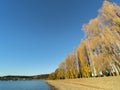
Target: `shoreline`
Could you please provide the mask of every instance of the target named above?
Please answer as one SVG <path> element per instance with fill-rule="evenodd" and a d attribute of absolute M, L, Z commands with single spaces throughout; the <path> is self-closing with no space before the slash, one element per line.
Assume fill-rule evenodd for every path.
<path fill-rule="evenodd" d="M 71 79 L 57 80 L 46 80 L 46 82 L 51 88 L 51 90 L 120 90 L 120 76 L 114 76 L 110 77 L 101 77 L 93 78 L 95 77 L 91 78 L 83 78 Z"/>
<path fill-rule="evenodd" d="M 47 80 L 46 82 L 51 89 L 52 90 L 58 90 L 55 86 L 51 85 Z"/>

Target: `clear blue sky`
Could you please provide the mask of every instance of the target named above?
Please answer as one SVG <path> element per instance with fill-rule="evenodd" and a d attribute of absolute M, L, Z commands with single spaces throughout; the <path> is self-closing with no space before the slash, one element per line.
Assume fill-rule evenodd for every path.
<path fill-rule="evenodd" d="M 63 61 L 69 53 L 72 53 L 75 48 L 77 48 L 80 42 L 80 39 L 84 37 L 83 33 L 81 30 L 82 25 L 86 23 L 91 19 L 96 17 L 98 14 L 98 10 L 102 5 L 103 0 L 0 0 L 0 75 L 34 75 L 39 74 L 50 73 L 54 71 L 57 67 L 59 63 Z M 109 0 L 115 2 L 120 5 L 120 0 Z"/>

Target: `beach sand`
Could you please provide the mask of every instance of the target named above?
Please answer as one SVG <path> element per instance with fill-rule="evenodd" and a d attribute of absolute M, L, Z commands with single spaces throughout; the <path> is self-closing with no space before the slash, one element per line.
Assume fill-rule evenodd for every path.
<path fill-rule="evenodd" d="M 120 90 L 120 76 L 116 76 L 112 77 L 112 76 L 110 77 L 101 77 L 87 78 L 73 79 L 58 80 L 47 80 L 47 83 L 53 87 L 53 90 Z"/>

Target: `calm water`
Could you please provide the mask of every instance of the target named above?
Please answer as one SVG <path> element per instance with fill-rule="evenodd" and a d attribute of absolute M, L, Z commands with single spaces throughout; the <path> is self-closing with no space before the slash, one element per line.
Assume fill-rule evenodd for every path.
<path fill-rule="evenodd" d="M 48 84 L 44 81 L 40 80 L 35 80 L 31 81 L 0 81 L 0 90 L 51 90 L 49 86 L 50 85 L 46 85 Z"/>

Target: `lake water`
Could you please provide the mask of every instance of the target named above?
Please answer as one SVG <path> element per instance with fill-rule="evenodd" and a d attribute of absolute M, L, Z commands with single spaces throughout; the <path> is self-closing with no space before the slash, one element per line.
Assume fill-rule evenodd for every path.
<path fill-rule="evenodd" d="M 44 81 L 40 80 L 33 80 L 31 81 L 0 81 L 0 90 L 51 90 L 49 85 Z"/>

